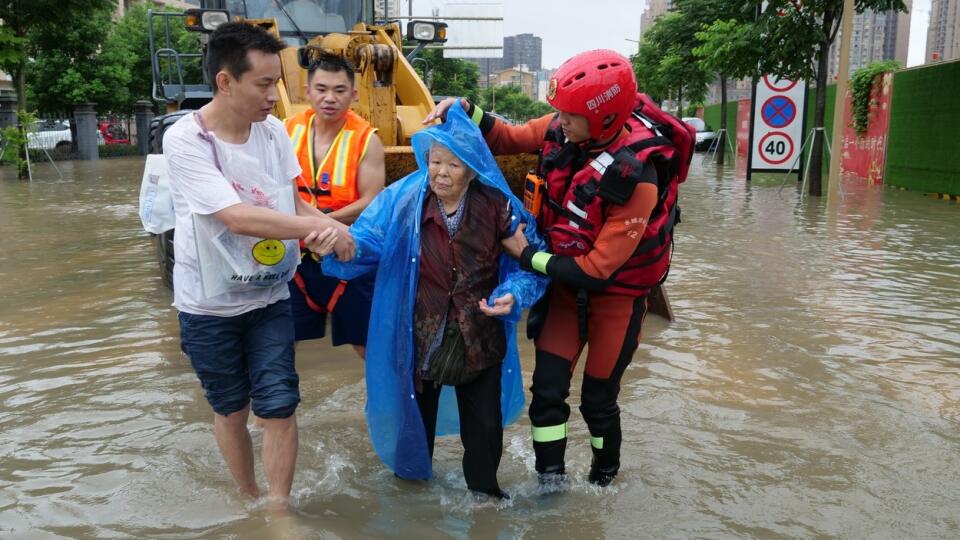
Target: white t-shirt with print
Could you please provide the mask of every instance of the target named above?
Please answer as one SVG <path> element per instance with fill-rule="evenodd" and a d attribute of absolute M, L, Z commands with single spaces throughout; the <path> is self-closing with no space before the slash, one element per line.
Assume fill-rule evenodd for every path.
<path fill-rule="evenodd" d="M 174 306 L 180 311 L 198 315 L 233 316 L 266 306 L 289 297 L 288 287 L 285 281 L 274 286 L 227 293 L 208 298 L 203 295 L 193 220 L 193 214 L 209 215 L 241 202 L 235 190 L 216 166 L 211 144 L 201 137 L 202 130 L 192 114 L 187 114 L 166 131 L 163 141 L 164 155 L 168 164 L 171 194 L 176 214 L 174 245 L 175 264 L 173 273 L 174 293 Z M 273 116 L 269 116 L 265 121 L 252 124 L 248 140 L 242 144 L 231 144 L 218 141 L 232 152 L 243 153 L 261 163 L 267 164 L 278 163 L 280 167 L 264 167 L 266 171 L 274 170 L 283 171 L 277 181 L 294 183 L 301 170 L 282 122 Z"/>

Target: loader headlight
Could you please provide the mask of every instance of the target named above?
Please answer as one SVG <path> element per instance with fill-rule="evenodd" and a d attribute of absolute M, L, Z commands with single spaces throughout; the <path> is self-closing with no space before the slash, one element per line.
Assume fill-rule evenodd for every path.
<path fill-rule="evenodd" d="M 442 22 L 424 21 L 413 20 L 407 25 L 407 39 L 423 42 L 434 43 L 442 43 L 446 41 L 446 34 L 447 24 Z"/>
<path fill-rule="evenodd" d="M 212 32 L 218 27 L 223 24 L 229 22 L 230 18 L 229 13 L 224 10 L 214 10 L 190 9 L 185 11 L 185 25 L 188 30 L 207 33 Z"/>

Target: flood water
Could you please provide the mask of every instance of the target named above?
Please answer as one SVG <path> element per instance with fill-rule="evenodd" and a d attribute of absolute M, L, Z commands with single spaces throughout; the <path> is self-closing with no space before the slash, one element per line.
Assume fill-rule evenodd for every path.
<path fill-rule="evenodd" d="M 589 434 L 574 407 L 568 455 L 573 482 L 568 493 L 538 495 L 527 418 L 507 428 L 500 480 L 513 499 L 505 505 L 477 504 L 465 493 L 458 437 L 438 439 L 432 483 L 399 482 L 377 459 L 369 444 L 362 412 L 365 399 L 362 366 L 351 350 L 313 342 L 297 348 L 303 400 L 299 412 L 301 447 L 293 491 L 297 516 L 292 520 L 272 520 L 261 506 L 238 498 L 212 436 L 212 416 L 186 358 L 179 351 L 176 315 L 156 270 L 155 247 L 140 227 L 136 203 L 143 160 L 133 158 L 60 164 L 66 179 L 41 164 L 32 183 L 13 180 L 8 166 L 0 175 L 0 393 L 0 538 L 417 538 L 795 538 L 799 537 L 958 538 L 960 534 L 960 213 L 957 204 L 881 187 L 848 184 L 834 213 L 823 200 L 800 200 L 794 181 L 779 193 L 780 177 L 746 183 L 727 171 L 700 167 L 698 155 L 692 177 L 682 187 L 683 218 L 668 288 L 677 321 L 648 317 L 642 342 L 621 386 L 624 440 L 622 472 L 611 488 L 599 489 L 584 482 L 590 459 Z M 523 341 L 524 377 L 529 383 L 533 349 Z M 579 404 L 577 375 L 571 403 Z"/>

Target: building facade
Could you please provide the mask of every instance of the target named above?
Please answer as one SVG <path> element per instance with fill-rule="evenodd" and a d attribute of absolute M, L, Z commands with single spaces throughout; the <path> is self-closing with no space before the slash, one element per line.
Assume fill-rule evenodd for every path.
<path fill-rule="evenodd" d="M 537 71 L 542 69 L 542 38 L 529 33 L 503 37 L 503 55 L 501 68 L 504 69 L 516 66 L 525 65 L 530 71 Z"/>
<path fill-rule="evenodd" d="M 641 20 L 640 33 L 641 41 L 643 35 L 653 24 L 658 18 L 665 14 L 673 8 L 673 0 L 649 0 L 647 7 L 641 14 Z"/>
<path fill-rule="evenodd" d="M 876 61 L 896 59 L 905 67 L 907 60 L 907 48 L 909 36 L 911 0 L 905 0 L 908 12 L 904 13 L 892 12 L 880 12 L 869 10 L 855 14 L 852 25 L 851 48 L 849 67 L 851 73 Z M 839 51 L 843 32 L 839 32 L 831 47 L 828 68 L 828 81 L 836 80 L 839 70 Z"/>
<path fill-rule="evenodd" d="M 477 64 L 479 75 L 479 87 L 486 88 L 494 78 L 497 72 L 525 65 L 524 70 L 531 72 L 538 72 L 542 70 L 542 37 L 527 33 L 503 37 L 503 58 L 475 58 L 465 59 Z M 493 84 L 498 84 L 495 80 Z"/>
<path fill-rule="evenodd" d="M 523 65 L 497 71 L 490 75 L 489 85 L 496 86 L 505 86 L 512 85 L 520 87 L 523 93 L 532 99 L 538 99 L 537 95 L 538 91 L 538 77 L 537 72 L 531 71 L 526 66 Z"/>
<path fill-rule="evenodd" d="M 927 40 L 924 63 L 960 58 L 960 0 L 932 0 L 929 23 L 927 34 Z"/>
<path fill-rule="evenodd" d="M 741 80 L 727 80 L 727 101 L 730 103 L 743 99 L 750 99 L 752 92 L 752 86 L 749 79 Z M 705 103 L 709 104 L 721 103 L 721 91 L 719 79 L 709 85 Z"/>

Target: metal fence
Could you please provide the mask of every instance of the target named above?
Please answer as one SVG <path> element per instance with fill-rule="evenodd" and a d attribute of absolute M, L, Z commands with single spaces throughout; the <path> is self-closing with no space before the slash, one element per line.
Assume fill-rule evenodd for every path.
<path fill-rule="evenodd" d="M 79 159 L 74 142 L 75 128 L 71 130 L 71 118 L 53 115 L 40 115 L 37 121 L 27 127 L 27 144 L 32 162 L 52 160 L 57 161 Z M 112 115 L 98 117 L 97 128 L 98 149 L 99 157 L 104 158 L 138 155 L 137 144 L 136 122 L 132 115 Z M 11 157 L 5 152 L 1 159 L 4 163 L 9 162 Z"/>

